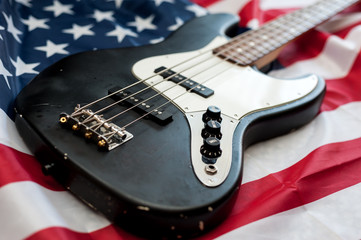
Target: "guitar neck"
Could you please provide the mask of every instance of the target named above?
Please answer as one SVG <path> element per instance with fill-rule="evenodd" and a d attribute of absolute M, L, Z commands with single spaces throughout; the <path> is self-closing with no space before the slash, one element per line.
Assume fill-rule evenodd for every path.
<path fill-rule="evenodd" d="M 214 54 L 226 60 L 242 66 L 255 65 L 261 67 L 269 62 L 264 60 L 267 56 L 273 56 L 280 48 L 296 38 L 317 26 L 336 14 L 356 3 L 359 0 L 320 0 L 314 4 L 279 17 L 274 20 L 267 23 L 258 29 L 249 31 L 234 38 L 227 43 L 217 48 L 213 49 Z"/>

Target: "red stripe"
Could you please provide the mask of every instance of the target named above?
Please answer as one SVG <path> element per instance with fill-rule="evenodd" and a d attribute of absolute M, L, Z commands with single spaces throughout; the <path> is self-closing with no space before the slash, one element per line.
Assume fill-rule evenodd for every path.
<path fill-rule="evenodd" d="M 361 54 L 359 54 L 356 59 L 353 66 L 350 71 L 348 75 L 344 78 L 332 80 L 327 80 L 327 89 L 326 93 L 325 98 L 321 107 L 321 111 L 328 111 L 336 109 L 340 106 L 348 103 L 357 101 L 361 101 L 361 83 L 360 79 L 361 73 Z"/>
<path fill-rule="evenodd" d="M 342 38 L 345 38 L 352 29 L 356 27 L 361 25 L 361 21 L 357 22 L 356 22 L 351 25 L 346 27 L 342 29 L 332 33 L 334 35 L 336 35 Z"/>
<path fill-rule="evenodd" d="M 67 228 L 59 227 L 54 227 L 48 228 L 41 230 L 26 238 L 26 240 L 50 240 L 48 239 L 55 240 L 93 240 L 97 239 L 101 240 L 105 239 L 120 240 L 140 240 L 141 238 L 136 237 L 112 225 L 104 228 L 93 232 L 87 233 L 82 233 L 73 231 Z"/>
<path fill-rule="evenodd" d="M 332 33 L 317 31 L 319 30 L 312 30 L 305 34 L 301 37 L 292 42 L 285 46 L 285 47 L 282 51 L 278 57 L 278 59 L 282 65 L 286 67 L 299 61 L 300 61 L 316 57 L 321 53 L 327 41 L 330 36 L 337 36 L 341 38 L 345 38 L 350 31 L 355 27 L 361 24 L 361 23 L 354 24 L 337 32 Z"/>
<path fill-rule="evenodd" d="M 293 11 L 295 10 L 295 8 L 275 9 L 268 10 L 264 11 L 260 8 L 260 0 L 252 0 L 245 4 L 244 7 L 239 11 L 240 21 L 240 26 L 247 26 L 248 22 L 251 20 L 256 19 L 258 20 L 260 25 L 262 25 L 267 22 L 274 19 L 279 16 Z"/>
<path fill-rule="evenodd" d="M 329 144 L 318 148 L 296 164 L 288 168 L 255 181 L 249 182 L 242 185 L 238 196 L 237 202 L 230 216 L 217 228 L 198 239 L 212 239 L 242 226 L 269 216 L 289 210 L 320 199 L 341 190 L 361 182 L 361 153 L 358 148 L 361 144 L 361 139 L 356 139 L 351 141 Z M 58 227 L 45 229 L 35 233 L 27 240 L 38 239 L 53 239 L 57 240 L 64 239 L 78 239 L 82 240 L 93 239 L 140 239 L 114 226 L 110 226 L 90 233 L 78 233 L 65 228 Z"/>
<path fill-rule="evenodd" d="M 51 190 L 58 191 L 64 190 L 52 177 L 46 176 L 42 173 L 40 164 L 37 161 L 33 156 L 20 152 L 14 149 L 1 144 L 0 145 L 0 187 L 13 182 L 24 181 L 32 181 L 37 183 Z"/>
<path fill-rule="evenodd" d="M 341 12 L 343 13 L 358 12 L 360 12 L 361 10 L 361 2 L 357 3 L 348 8 Z"/>
<path fill-rule="evenodd" d="M 213 4 L 222 0 L 193 0 L 191 1 L 203 7 L 208 7 Z"/>
<path fill-rule="evenodd" d="M 265 11 L 260 8 L 261 4 L 260 5 L 260 0 L 251 0 L 239 11 L 240 21 L 240 25 L 242 26 L 246 26 L 249 21 L 253 19 L 257 19 L 258 20 L 260 25 L 262 25 L 267 22 L 276 18 L 281 15 L 292 12 L 300 8 L 298 7 L 291 8 L 273 9 L 265 10 Z M 343 11 L 343 13 L 356 12 L 357 12 L 361 11 L 361 3 L 359 3 Z M 207 2 L 207 0 L 199 0 L 197 1 Z M 208 6 L 212 4 L 210 4 L 205 4 L 205 6 Z M 213 1 L 215 0 L 210 0 Z"/>
<path fill-rule="evenodd" d="M 282 65 L 286 67 L 299 61 L 300 61 L 316 57 L 321 53 L 330 35 L 326 33 L 315 30 L 312 30 L 285 46 L 278 57 L 278 59 Z"/>
<path fill-rule="evenodd" d="M 320 199 L 341 190 L 361 182 L 361 153 L 360 151 L 361 139 L 355 139 L 355 140 L 344 142 L 325 145 L 315 150 L 306 157 L 294 165 L 281 171 L 267 176 L 258 180 L 246 183 L 241 186 L 236 204 L 229 218 L 218 227 L 199 239 L 209 239 L 214 238 L 240 227 L 263 218 L 289 210 Z"/>
<path fill-rule="evenodd" d="M 255 18 L 259 19 L 261 12 L 259 6 L 259 0 L 252 0 L 247 3 L 244 6 L 240 11 L 239 13 L 240 19 L 240 26 L 246 27 L 249 21 Z"/>
<path fill-rule="evenodd" d="M 318 56 L 321 52 L 327 40 L 331 35 L 335 35 L 344 38 L 349 32 L 353 28 L 360 24 L 358 23 L 341 30 L 335 33 L 330 33 L 313 30 L 287 45 L 282 51 L 278 58 L 283 66 L 288 66 L 298 61 L 307 59 L 312 58 Z M 253 19 L 257 19 L 261 25 L 280 16 L 296 10 L 297 8 L 274 9 L 263 11 L 260 9 L 260 5 L 259 0 L 252 0 L 245 5 L 239 12 L 240 20 L 240 26 L 247 26 L 248 22 Z M 348 9 L 343 12 L 356 12 L 361 9 L 361 3 Z"/>

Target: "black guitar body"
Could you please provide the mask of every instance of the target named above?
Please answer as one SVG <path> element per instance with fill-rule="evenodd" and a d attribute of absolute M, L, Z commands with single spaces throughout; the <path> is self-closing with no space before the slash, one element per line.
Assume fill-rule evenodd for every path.
<path fill-rule="evenodd" d="M 234 16 L 222 14 L 201 17 L 187 23 L 162 43 L 135 48 L 113 49 L 85 52 L 68 57 L 47 68 L 25 87 L 16 100 L 16 124 L 25 141 L 46 171 L 81 200 L 124 228 L 136 234 L 153 238 L 170 237 L 191 237 L 208 231 L 225 219 L 233 207 L 241 183 L 243 150 L 250 144 L 286 133 L 307 123 L 317 114 L 324 94 L 325 84 L 320 79 L 314 90 L 307 96 L 287 104 L 255 112 L 241 118 L 235 130 L 232 145 L 232 161 L 229 173 L 224 182 L 216 187 L 207 187 L 198 180 L 194 173 L 191 161 L 190 126 L 183 112 L 176 105 L 168 104 L 167 110 L 172 116 L 172 121 L 164 126 L 148 119 L 143 119 L 126 129 L 134 135 L 133 139 L 110 151 L 100 151 L 93 142 L 89 142 L 58 123 L 61 112 L 72 113 L 77 104 L 84 105 L 108 94 L 108 90 L 118 86 L 123 87 L 138 81 L 131 71 L 133 65 L 140 60 L 152 56 L 201 49 L 217 36 L 222 35 L 231 30 L 237 20 Z M 115 123 L 121 126 L 140 116 L 135 110 L 130 112 Z M 108 113 L 110 115 L 125 107 L 120 105 Z M 144 83 L 135 88 L 145 88 Z M 155 94 L 155 90 L 149 90 L 149 94 Z M 114 100 L 105 100 L 107 104 Z"/>

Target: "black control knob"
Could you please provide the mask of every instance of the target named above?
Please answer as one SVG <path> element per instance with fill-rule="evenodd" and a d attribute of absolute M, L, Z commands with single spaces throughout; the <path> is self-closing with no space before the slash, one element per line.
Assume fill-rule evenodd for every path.
<path fill-rule="evenodd" d="M 202 119 L 204 123 L 206 123 L 210 120 L 214 120 L 219 122 L 220 124 L 222 120 L 221 116 L 221 112 L 220 108 L 219 108 L 215 106 L 210 106 L 206 109 L 208 110 L 203 114 Z"/>
<path fill-rule="evenodd" d="M 222 153 L 222 151 L 220 147 L 220 140 L 214 137 L 209 137 L 203 141 L 203 145 L 201 146 L 200 151 L 203 156 L 208 159 L 215 159 L 220 157 Z"/>
<path fill-rule="evenodd" d="M 205 124 L 205 128 L 203 129 L 201 134 L 204 139 L 208 138 L 209 137 L 215 137 L 220 140 L 222 137 L 221 128 L 221 124 L 217 121 L 213 120 L 210 120 Z"/>

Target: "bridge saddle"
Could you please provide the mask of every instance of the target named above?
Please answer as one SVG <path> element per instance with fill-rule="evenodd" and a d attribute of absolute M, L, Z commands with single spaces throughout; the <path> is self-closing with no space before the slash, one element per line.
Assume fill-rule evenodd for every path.
<path fill-rule="evenodd" d="M 94 114 L 93 110 L 87 109 L 81 109 L 80 106 L 77 106 L 72 114 L 62 113 L 61 112 L 59 121 L 62 126 L 69 128 L 80 135 L 83 135 L 86 140 L 95 142 L 99 148 L 109 151 L 123 144 L 133 138 L 133 135 L 129 132 L 113 123 L 109 122 L 100 115 Z"/>

